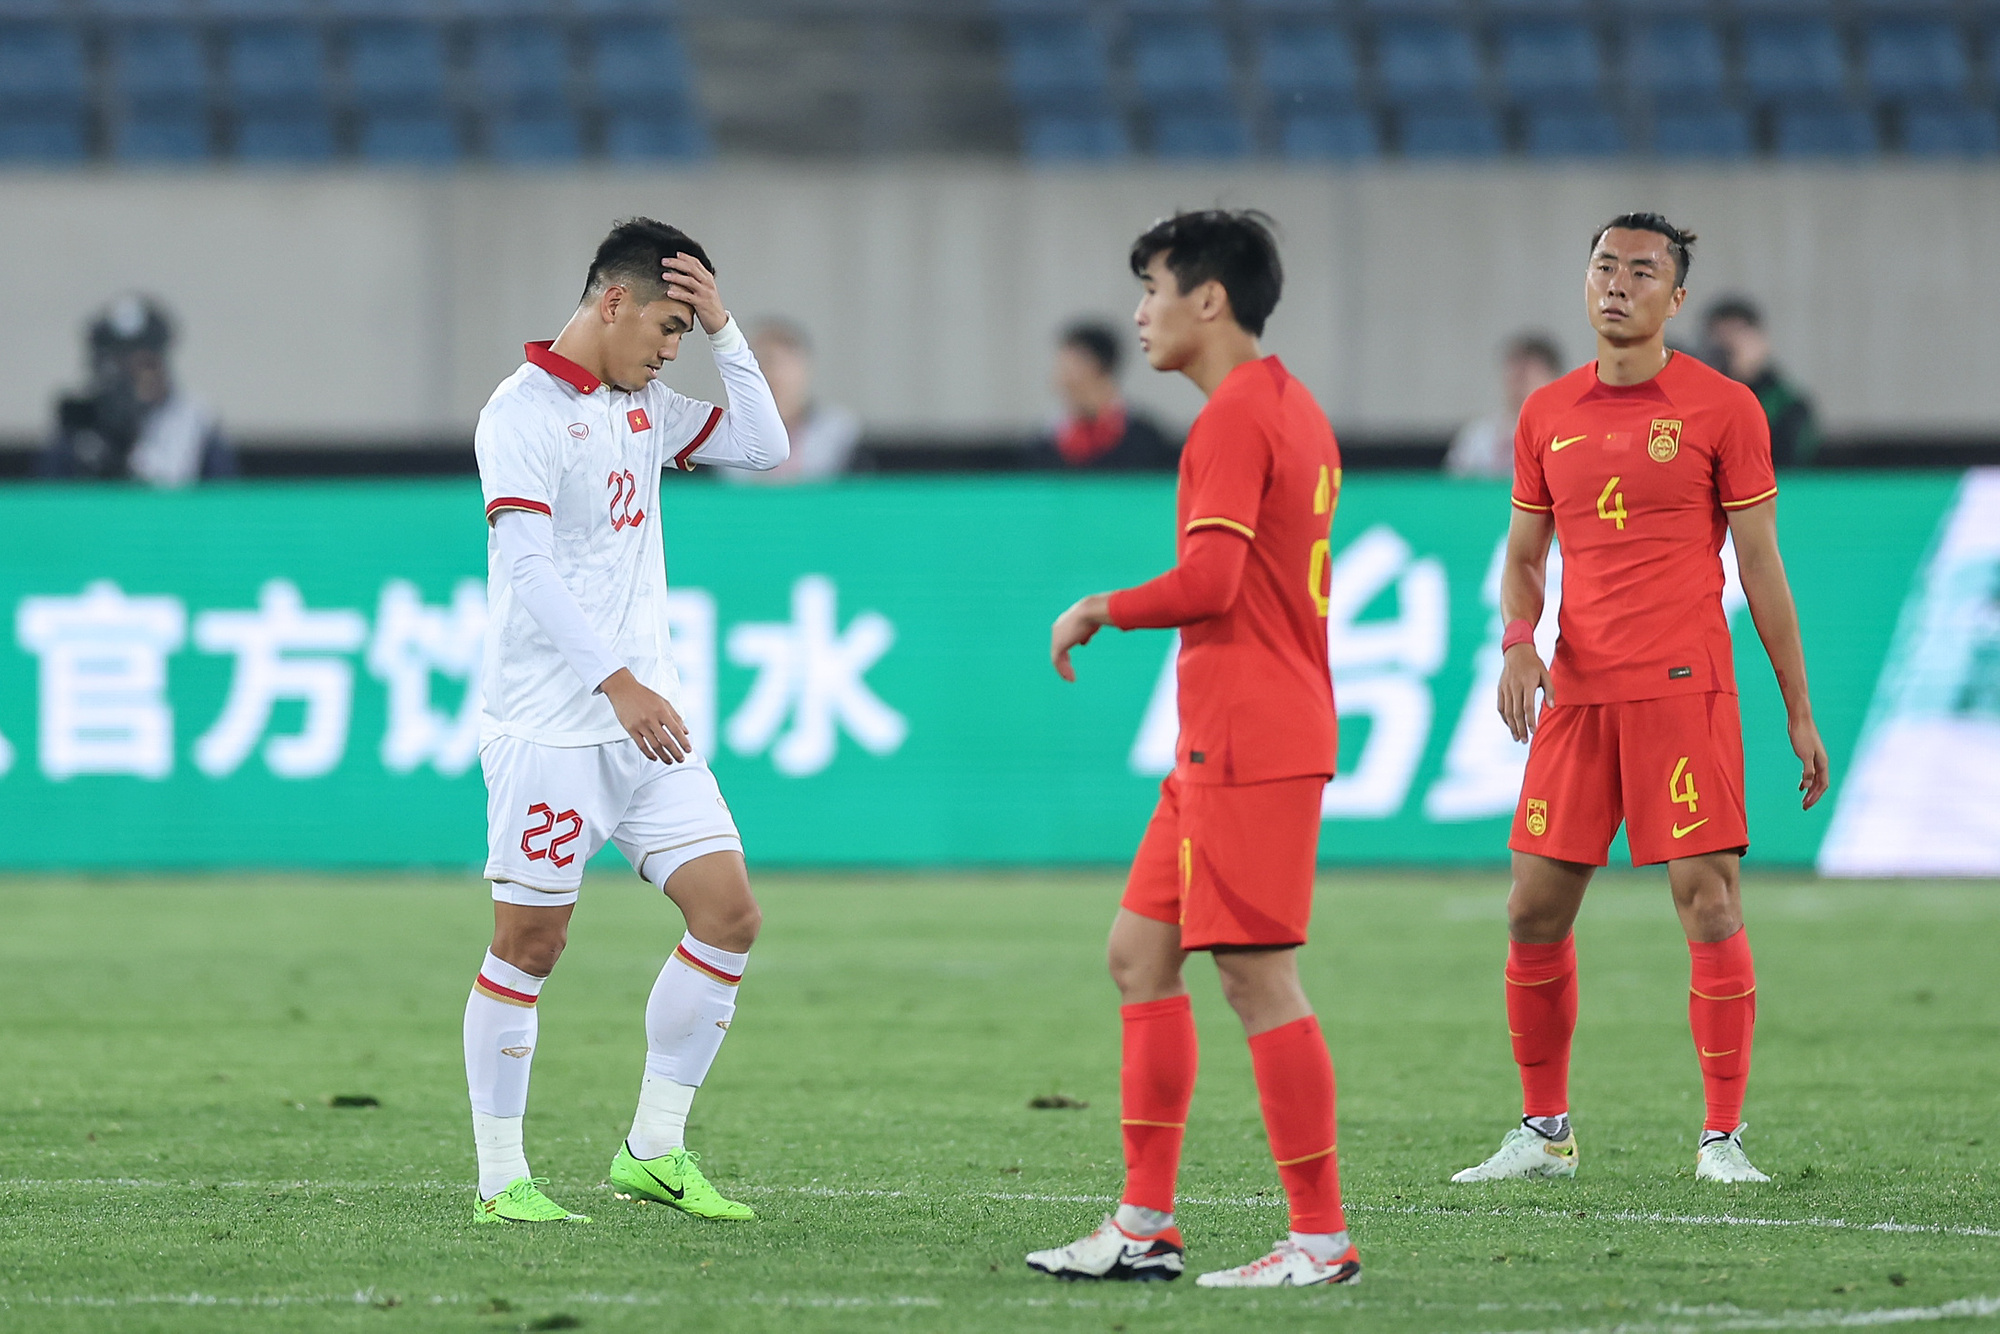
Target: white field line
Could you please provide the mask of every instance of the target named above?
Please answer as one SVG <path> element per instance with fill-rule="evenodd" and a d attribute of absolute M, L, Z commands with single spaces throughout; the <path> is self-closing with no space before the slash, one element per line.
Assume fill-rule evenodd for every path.
<path fill-rule="evenodd" d="M 258 1309 L 291 1307 L 362 1306 L 448 1306 L 483 1302 L 484 1298 L 462 1294 L 394 1297 L 373 1288 L 338 1294 L 280 1294 L 264 1296 L 234 1296 L 199 1292 L 131 1295 L 116 1297 L 81 1295 L 55 1296 L 30 1295 L 0 1299 L 0 1310 L 16 1306 L 58 1308 L 118 1308 L 171 1306 Z M 897 1295 L 877 1297 L 861 1296 L 769 1295 L 758 1293 L 735 1299 L 740 1304 L 803 1308 L 942 1307 L 943 1299 L 932 1296 Z M 531 1299 L 536 1307 L 576 1305 L 651 1307 L 685 1303 L 681 1294 L 580 1292 Z"/>
<path fill-rule="evenodd" d="M 1349 1201 L 1349 1211 L 1437 1217 L 1533 1217 L 1576 1222 L 1615 1222 L 1688 1226 L 1794 1228 L 2000 1238 L 2000 1227 L 1879 1221 L 1872 1222 L 1820 1217 L 1796 1219 L 1613 1210 L 1562 1210 L 1531 1206 L 1472 1209 L 1417 1205 L 1374 1205 Z M 0 1178 L 0 1188 L 41 1189 L 105 1187 L 201 1191 L 211 1188 L 261 1190 L 272 1193 L 306 1189 L 325 1191 L 419 1190 L 424 1191 L 463 1191 L 467 1183 L 432 1179 L 403 1182 L 368 1182 L 312 1180 L 275 1181 L 172 1181 L 137 1178 L 48 1179 Z M 1006 1192 L 968 1192 L 963 1195 L 881 1188 L 741 1185 L 732 1188 L 742 1194 L 780 1194 L 839 1199 L 908 1198 L 936 1201 L 971 1197 L 1003 1202 L 1115 1205 L 1115 1196 L 1082 1194 L 1066 1195 Z M 1279 1195 L 1181 1199 L 1186 1206 L 1253 1207 L 1278 1204 Z"/>
<path fill-rule="evenodd" d="M 1751 1312 L 1722 1315 L 1699 1311 L 1682 1311 L 1669 1308 L 1665 1319 L 1629 1321 L 1607 1326 L 1564 1327 L 1534 1331 L 1512 1331 L 1508 1334 L 1678 1334 L 1682 1331 L 1735 1331 L 1824 1329 L 1874 1327 L 2000 1316 L 2000 1297 L 1972 1297 L 1927 1307 L 1882 1308 L 1854 1311 L 1823 1309 L 1766 1314 Z"/>

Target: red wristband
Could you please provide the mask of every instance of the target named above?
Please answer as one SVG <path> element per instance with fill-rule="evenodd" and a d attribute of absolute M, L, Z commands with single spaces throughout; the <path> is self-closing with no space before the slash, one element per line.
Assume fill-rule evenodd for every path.
<path fill-rule="evenodd" d="M 1501 645 L 1504 652 L 1519 644 L 1533 644 L 1535 637 L 1535 624 L 1525 619 L 1517 619 L 1508 623 L 1504 629 Z"/>

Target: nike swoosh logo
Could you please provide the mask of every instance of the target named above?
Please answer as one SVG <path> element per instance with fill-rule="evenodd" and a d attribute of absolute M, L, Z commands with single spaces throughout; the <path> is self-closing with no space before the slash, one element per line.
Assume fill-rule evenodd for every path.
<path fill-rule="evenodd" d="M 1729 1055 L 1734 1053 L 1739 1049 L 1731 1049 L 1719 1052 L 1710 1051 L 1704 1048 L 1700 1048 L 1698 1053 L 1704 1058 L 1717 1058 Z"/>
<path fill-rule="evenodd" d="M 1672 837 L 1677 840 L 1682 838 L 1710 821 L 1706 817 L 1685 827 L 1675 824 L 1671 831 Z"/>
<path fill-rule="evenodd" d="M 660 1187 L 664 1192 L 676 1201 L 684 1200 L 685 1188 L 677 1189 L 669 1185 L 648 1167 L 641 1164 L 642 1168 Z"/>
<path fill-rule="evenodd" d="M 1552 452 L 1559 451 L 1586 438 L 1584 434 L 1567 438 L 1557 438 L 1553 440 L 1550 447 Z"/>

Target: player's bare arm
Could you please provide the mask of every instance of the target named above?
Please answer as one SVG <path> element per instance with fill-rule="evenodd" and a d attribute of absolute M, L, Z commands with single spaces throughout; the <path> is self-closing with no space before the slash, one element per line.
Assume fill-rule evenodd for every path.
<path fill-rule="evenodd" d="M 1101 628 L 1110 623 L 1109 594 L 1099 593 L 1080 599 L 1058 617 L 1052 628 L 1051 659 L 1057 673 L 1064 681 L 1075 682 L 1075 673 L 1070 657 L 1071 650 L 1087 644 Z"/>
<path fill-rule="evenodd" d="M 600 691 L 611 704 L 619 722 L 647 758 L 664 763 L 679 763 L 692 748 L 685 723 L 671 702 L 641 683 L 628 668 L 621 668 L 601 684 Z"/>
<path fill-rule="evenodd" d="M 1803 794 L 1802 809 L 1811 809 L 1826 792 L 1830 783 L 1828 756 L 1814 720 L 1810 702 L 1798 616 L 1778 546 L 1775 500 L 1728 513 L 1728 519 L 1736 551 L 1741 583 L 1759 636 L 1773 667 L 1786 706 L 1789 740 L 1802 765 L 1799 789 Z"/>
<path fill-rule="evenodd" d="M 698 259 L 683 252 L 663 260 L 662 269 L 669 299 L 684 303 L 690 307 L 706 333 L 713 334 L 720 332 L 728 322 L 730 316 L 722 303 L 714 276 Z"/>
<path fill-rule="evenodd" d="M 1545 602 L 1546 563 L 1555 523 L 1551 514 L 1515 508 L 1512 513 L 1501 581 L 1501 611 L 1504 625 L 1524 620 L 1530 627 L 1540 622 Z M 1496 704 L 1515 741 L 1526 742 L 1534 730 L 1536 718 L 1535 694 L 1538 689 L 1546 702 L 1553 703 L 1552 678 L 1532 639 L 1506 648 Z"/>

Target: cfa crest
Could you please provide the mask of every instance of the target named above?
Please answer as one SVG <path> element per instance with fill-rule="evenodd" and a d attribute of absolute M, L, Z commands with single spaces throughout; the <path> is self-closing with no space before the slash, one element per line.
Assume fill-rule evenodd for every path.
<path fill-rule="evenodd" d="M 1664 463 L 1672 460 L 1678 453 L 1683 426 L 1682 420 L 1655 419 L 1650 423 L 1648 453 L 1654 461 Z"/>
<path fill-rule="evenodd" d="M 1529 799 L 1526 804 L 1525 828 L 1529 835 L 1539 837 L 1547 832 L 1547 816 L 1548 806 L 1545 800 Z"/>

